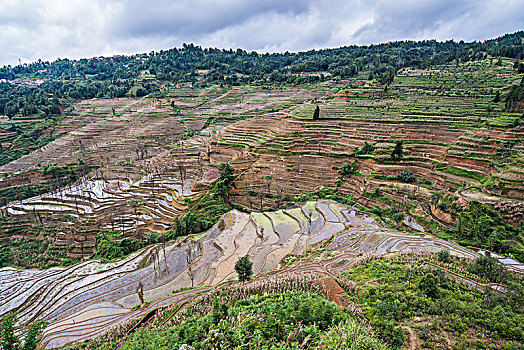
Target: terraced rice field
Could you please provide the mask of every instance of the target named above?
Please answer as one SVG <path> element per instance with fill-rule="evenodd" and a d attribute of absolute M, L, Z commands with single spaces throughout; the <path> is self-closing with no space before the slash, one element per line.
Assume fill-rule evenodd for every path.
<path fill-rule="evenodd" d="M 257 156 L 257 160 L 236 181 L 235 201 L 250 209 L 277 208 L 293 197 L 327 187 L 335 187 L 339 170 L 343 164 L 355 161 L 358 167 L 358 173 L 347 177 L 340 187 L 342 191 L 353 195 L 358 204 L 370 209 L 377 205 L 382 207 L 391 205 L 369 195 L 378 188 L 382 194 L 399 203 L 411 202 L 427 211 L 433 191 L 454 196 L 459 187 L 479 186 L 491 177 L 496 184 L 484 190 L 502 201 L 512 199 L 521 202 L 524 191 L 524 185 L 519 164 L 504 164 L 499 151 L 509 144 L 513 144 L 514 159 L 522 159 L 522 138 L 517 131 L 504 130 L 474 130 L 431 123 L 415 123 L 384 121 L 379 122 L 354 120 L 349 116 L 339 118 L 327 108 L 325 118 L 314 122 L 296 117 L 255 118 L 236 123 L 226 128 L 220 135 L 221 141 L 232 146 L 244 147 Z M 404 156 L 401 162 L 390 162 L 390 154 L 398 140 L 403 140 Z M 409 169 L 418 180 L 410 185 L 394 179 L 405 169 Z M 373 155 L 355 157 L 353 153 L 363 146 L 365 142 L 375 145 L 375 151 Z M 453 224 L 447 218 L 434 212 L 444 224 Z"/>
<path fill-rule="evenodd" d="M 52 227 L 56 230 L 55 243 L 83 262 L 73 266 L 42 270 L 0 269 L 0 316 L 17 310 L 20 326 L 41 318 L 49 321 L 41 345 L 48 349 L 92 338 L 136 318 L 147 318 L 159 308 L 179 308 L 213 287 L 228 285 L 237 277 L 233 267 L 239 257 L 249 255 L 257 279 L 305 273 L 333 277 L 370 257 L 400 252 L 436 252 L 444 248 L 461 257 L 472 258 L 482 254 L 428 235 L 428 223 L 438 222 L 440 227 L 456 228 L 456 216 L 434 197 L 452 197 L 461 208 L 474 199 L 492 205 L 517 225 L 524 221 L 523 127 L 510 127 L 517 116 L 503 111 L 502 103 L 493 104 L 493 93 L 519 81 L 506 62 L 498 68 L 485 61 L 443 66 L 430 70 L 401 70 L 387 90 L 370 82 L 344 80 L 319 83 L 312 91 L 289 88 L 264 89 L 253 86 L 229 88 L 170 88 L 163 98 L 89 100 L 77 104 L 59 123 L 54 132 L 60 137 L 40 149 L 1 167 L 1 189 L 53 180 L 42 168 L 55 163 L 61 166 L 83 160 L 92 171 L 73 184 L 50 186 L 48 193 L 6 204 L 1 213 L 8 218 L 0 223 L 0 242 L 29 237 L 29 226 Z M 251 209 L 251 215 L 235 210 L 224 215 L 219 223 L 205 233 L 178 239 L 164 247 L 154 244 L 122 260 L 106 264 L 84 259 L 96 251 L 96 234 L 104 230 L 120 231 L 123 237 L 145 238 L 148 234 L 166 232 L 188 207 L 187 201 L 206 193 L 219 175 L 216 167 L 227 161 L 234 167 L 236 176 L 230 192 L 231 202 Z M 406 214 L 394 230 L 359 209 L 384 210 L 389 208 Z M 354 208 L 329 200 L 304 202 L 312 193 L 336 188 Z M 3 127 L 0 137 L 4 147 L 15 145 L 17 135 Z M 524 266 L 513 260 L 493 254 L 511 270 L 524 274 Z M 390 155 L 399 140 L 403 140 L 403 159 L 392 161 Z M 341 179 L 338 170 L 354 161 L 357 171 Z M 405 169 L 412 172 L 416 180 L 407 184 L 396 177 Z M 366 142 L 375 147 L 372 154 L 356 154 Z M 316 105 L 320 107 L 320 120 L 311 120 Z M 142 286 L 146 304 L 141 305 L 138 289 Z"/>
<path fill-rule="evenodd" d="M 155 308 L 174 303 L 183 304 L 205 289 L 212 286 L 235 279 L 234 264 L 239 257 L 247 254 L 254 263 L 253 272 L 259 276 L 316 271 L 328 275 L 335 275 L 350 267 L 363 256 L 380 255 L 395 252 L 435 252 L 446 247 L 455 255 L 465 257 L 475 257 L 477 253 L 442 240 L 429 237 L 412 235 L 384 228 L 371 217 L 350 207 L 332 201 L 306 202 L 300 207 L 272 212 L 247 214 L 234 210 L 224 215 L 221 221 L 206 233 L 181 239 L 167 246 L 165 252 L 160 245 L 150 246 L 120 261 L 105 264 L 95 261 L 87 261 L 68 268 L 54 268 L 42 271 L 7 268 L 0 269 L 0 298 L 4 301 L 0 307 L 0 315 L 13 311 L 18 311 L 20 325 L 38 319 L 47 319 L 50 323 L 45 330 L 42 345 L 47 348 L 57 347 L 95 337 L 115 326 L 144 315 Z M 305 261 L 285 269 L 282 260 L 291 255 L 302 255 L 313 248 L 317 249 L 326 248 L 331 252 L 329 257 L 321 260 Z M 197 247 L 198 257 L 190 264 L 195 276 L 191 282 L 187 259 L 188 247 Z M 140 282 L 143 286 L 144 301 L 151 302 L 147 307 L 136 309 L 140 301 L 137 291 Z M 501 262 L 506 263 L 510 269 L 524 273 L 524 265 L 501 258 Z M 193 285 L 199 288 L 170 295 L 175 291 Z"/>
<path fill-rule="evenodd" d="M 44 181 L 50 182 L 47 194 L 11 203 L 2 209 L 3 216 L 10 216 L 10 224 L 0 224 L 0 240 L 7 239 L 11 229 L 31 221 L 56 227 L 57 233 L 54 243 L 69 249 L 68 257 L 83 258 L 95 252 L 97 232 L 107 229 L 120 232 L 125 236 L 142 239 L 148 234 L 165 232 L 170 229 L 174 218 L 183 214 L 188 205 L 185 201 L 201 194 L 216 177 L 208 174 L 216 172 L 214 166 L 225 161 L 244 163 L 244 150 L 214 144 L 222 129 L 233 122 L 294 107 L 313 97 L 319 97 L 320 93 L 288 89 L 265 91 L 254 88 L 243 87 L 235 89 L 170 89 L 167 98 L 119 99 L 95 99 L 78 103 L 61 121 L 54 131 L 60 137 L 38 150 L 2 167 L 1 171 L 7 175 L 2 180 L 2 188 L 29 184 L 34 185 Z M 42 175 L 42 167 L 55 163 L 59 166 L 75 163 L 81 158 L 92 171 L 76 182 L 66 186 L 50 176 Z M 25 234 L 18 229 L 20 237 Z"/>

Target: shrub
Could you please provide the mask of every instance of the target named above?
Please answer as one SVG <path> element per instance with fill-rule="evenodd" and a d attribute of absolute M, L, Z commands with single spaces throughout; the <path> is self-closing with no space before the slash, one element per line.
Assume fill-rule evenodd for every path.
<path fill-rule="evenodd" d="M 494 283 L 502 283 L 506 281 L 507 275 L 507 269 L 494 258 L 484 256 L 480 256 L 475 259 L 475 261 L 469 268 L 470 272 L 475 274 L 480 277 Z"/>
<path fill-rule="evenodd" d="M 410 183 L 415 181 L 415 177 L 411 171 L 407 170 L 403 170 L 397 177 L 397 179 L 401 181 L 406 183 Z"/>
<path fill-rule="evenodd" d="M 23 344 L 19 337 L 15 333 L 14 327 L 17 317 L 17 313 L 11 313 L 4 316 L 0 328 L 1 332 L 0 345 L 0 349 L 7 350 L 36 350 L 39 342 L 41 333 L 47 323 L 41 320 L 33 323 L 26 327 L 25 328 L 27 332 Z"/>
<path fill-rule="evenodd" d="M 439 294 L 438 278 L 434 275 L 430 273 L 426 273 L 419 282 L 417 286 L 419 290 L 420 290 L 426 295 L 431 298 L 436 298 L 440 295 Z"/>
<path fill-rule="evenodd" d="M 354 162 L 350 165 L 349 163 L 345 163 L 342 167 L 343 168 L 339 169 L 340 179 L 342 179 L 346 176 L 357 173 L 358 167 L 356 163 L 356 162 Z"/>
<path fill-rule="evenodd" d="M 450 251 L 446 249 L 443 249 L 438 252 L 438 260 L 445 263 L 449 263 L 450 261 Z"/>
<path fill-rule="evenodd" d="M 391 153 L 390 158 L 393 160 L 399 160 L 402 158 L 403 154 L 403 140 L 399 140 L 398 142 L 397 140 L 394 148 Z"/>
<path fill-rule="evenodd" d="M 365 155 L 374 153 L 375 147 L 371 145 L 366 141 L 365 140 L 363 147 L 355 153 L 358 155 Z"/>
<path fill-rule="evenodd" d="M 93 258 L 98 258 L 105 262 L 112 261 L 122 258 L 131 253 L 141 248 L 147 244 L 146 242 L 141 243 L 134 239 L 128 238 L 118 239 L 122 236 L 120 233 L 113 231 L 105 231 L 105 232 L 97 234 L 97 250 L 93 256 Z M 150 243 L 156 243 L 155 241 Z"/>
<path fill-rule="evenodd" d="M 390 214 L 390 218 L 396 222 L 399 223 L 403 221 L 405 217 L 405 213 L 403 212 L 391 212 Z"/>

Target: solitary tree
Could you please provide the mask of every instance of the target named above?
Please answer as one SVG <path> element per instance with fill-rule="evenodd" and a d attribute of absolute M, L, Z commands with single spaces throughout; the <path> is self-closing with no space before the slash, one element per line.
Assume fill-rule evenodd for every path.
<path fill-rule="evenodd" d="M 313 120 L 318 120 L 319 118 L 319 106 L 317 105 L 314 111 L 313 116 Z"/>
<path fill-rule="evenodd" d="M 233 176 L 235 171 L 233 167 L 227 162 L 224 163 L 223 163 L 219 166 L 220 176 L 220 180 L 224 180 L 226 183 L 226 185 L 230 183 L 233 179 Z"/>
<path fill-rule="evenodd" d="M 403 141 L 401 140 L 397 141 L 396 142 L 395 147 L 392 152 L 391 155 L 391 159 L 395 160 L 399 160 L 402 158 L 403 152 Z"/>
<path fill-rule="evenodd" d="M 252 275 L 252 263 L 249 259 L 248 255 L 245 256 L 240 258 L 239 258 L 236 263 L 234 268 L 238 275 L 239 280 L 243 282 L 250 279 Z"/>
<path fill-rule="evenodd" d="M 397 174 L 397 179 L 401 181 L 406 183 L 410 183 L 415 181 L 415 177 L 411 171 L 404 169 L 398 176 Z"/>

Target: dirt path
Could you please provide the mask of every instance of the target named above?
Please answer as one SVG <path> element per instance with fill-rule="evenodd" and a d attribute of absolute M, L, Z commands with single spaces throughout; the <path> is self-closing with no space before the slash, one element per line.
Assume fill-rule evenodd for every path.
<path fill-rule="evenodd" d="M 511 200 L 507 198 L 499 197 L 485 193 L 479 187 L 471 186 L 466 188 L 458 190 L 456 195 L 468 201 L 477 201 L 485 203 L 490 203 L 498 201 Z"/>
<path fill-rule="evenodd" d="M 420 349 L 422 348 L 420 340 L 417 335 L 415 331 L 409 326 L 403 326 L 402 328 L 408 331 L 409 333 L 409 347 L 405 346 L 404 349 L 408 349 L 413 350 Z"/>

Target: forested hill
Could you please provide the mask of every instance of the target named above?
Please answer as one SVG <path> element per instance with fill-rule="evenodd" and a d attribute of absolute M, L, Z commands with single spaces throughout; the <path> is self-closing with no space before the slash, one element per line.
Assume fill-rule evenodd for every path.
<path fill-rule="evenodd" d="M 53 92 L 53 97 L 81 99 L 97 97 L 116 97 L 128 95 L 136 80 L 144 78 L 144 71 L 154 81 L 160 82 L 181 83 L 187 82 L 214 83 L 219 82 L 229 85 L 234 85 L 258 82 L 302 82 L 294 74 L 310 72 L 323 72 L 344 78 L 353 77 L 364 70 L 374 75 L 392 72 L 404 67 L 424 68 L 457 60 L 462 62 L 484 58 L 488 56 L 514 58 L 518 60 L 524 59 L 524 30 L 515 33 L 482 42 L 428 41 L 403 41 L 367 46 L 350 46 L 333 49 L 311 50 L 306 52 L 262 54 L 242 50 L 203 48 L 190 44 L 164 51 L 126 56 L 100 57 L 76 60 L 59 59 L 51 63 L 40 61 L 15 67 L 7 66 L 0 68 L 0 79 L 14 83 L 25 81 L 39 86 L 19 91 L 2 85 L 2 99 L 0 103 L 0 113 L 6 113 L 6 98 L 29 92 L 38 94 L 39 91 Z M 133 92 L 135 96 L 145 94 L 155 90 L 158 85 L 147 85 Z M 5 96 L 6 89 L 11 92 L 13 96 Z"/>
<path fill-rule="evenodd" d="M 300 85 L 326 79 L 373 79 L 377 84 L 388 85 L 392 81 L 398 70 L 405 67 L 424 68 L 451 62 L 464 62 L 489 58 L 500 65 L 501 57 L 515 59 L 515 69 L 524 72 L 524 30 L 482 42 L 428 41 L 403 41 L 367 46 L 350 46 L 333 49 L 313 50 L 297 53 L 283 53 L 263 54 L 241 50 L 206 49 L 190 44 L 164 51 L 128 56 L 99 57 L 79 60 L 59 59 L 51 63 L 40 60 L 34 63 L 0 68 L 0 115 L 11 121 L 22 120 L 31 122 L 26 124 L 4 123 L 0 125 L 1 131 L 15 137 L 20 145 L 31 145 L 31 147 L 13 147 L 0 153 L 0 166 L 46 144 L 55 137 L 53 130 L 63 110 L 74 101 L 95 98 L 141 97 L 154 93 L 159 97 L 162 85 L 185 84 L 195 87 L 214 85 L 232 86 L 248 84 L 265 85 L 283 84 Z M 515 87 L 508 98 L 507 105 L 508 110 L 520 105 L 522 87 Z"/>

